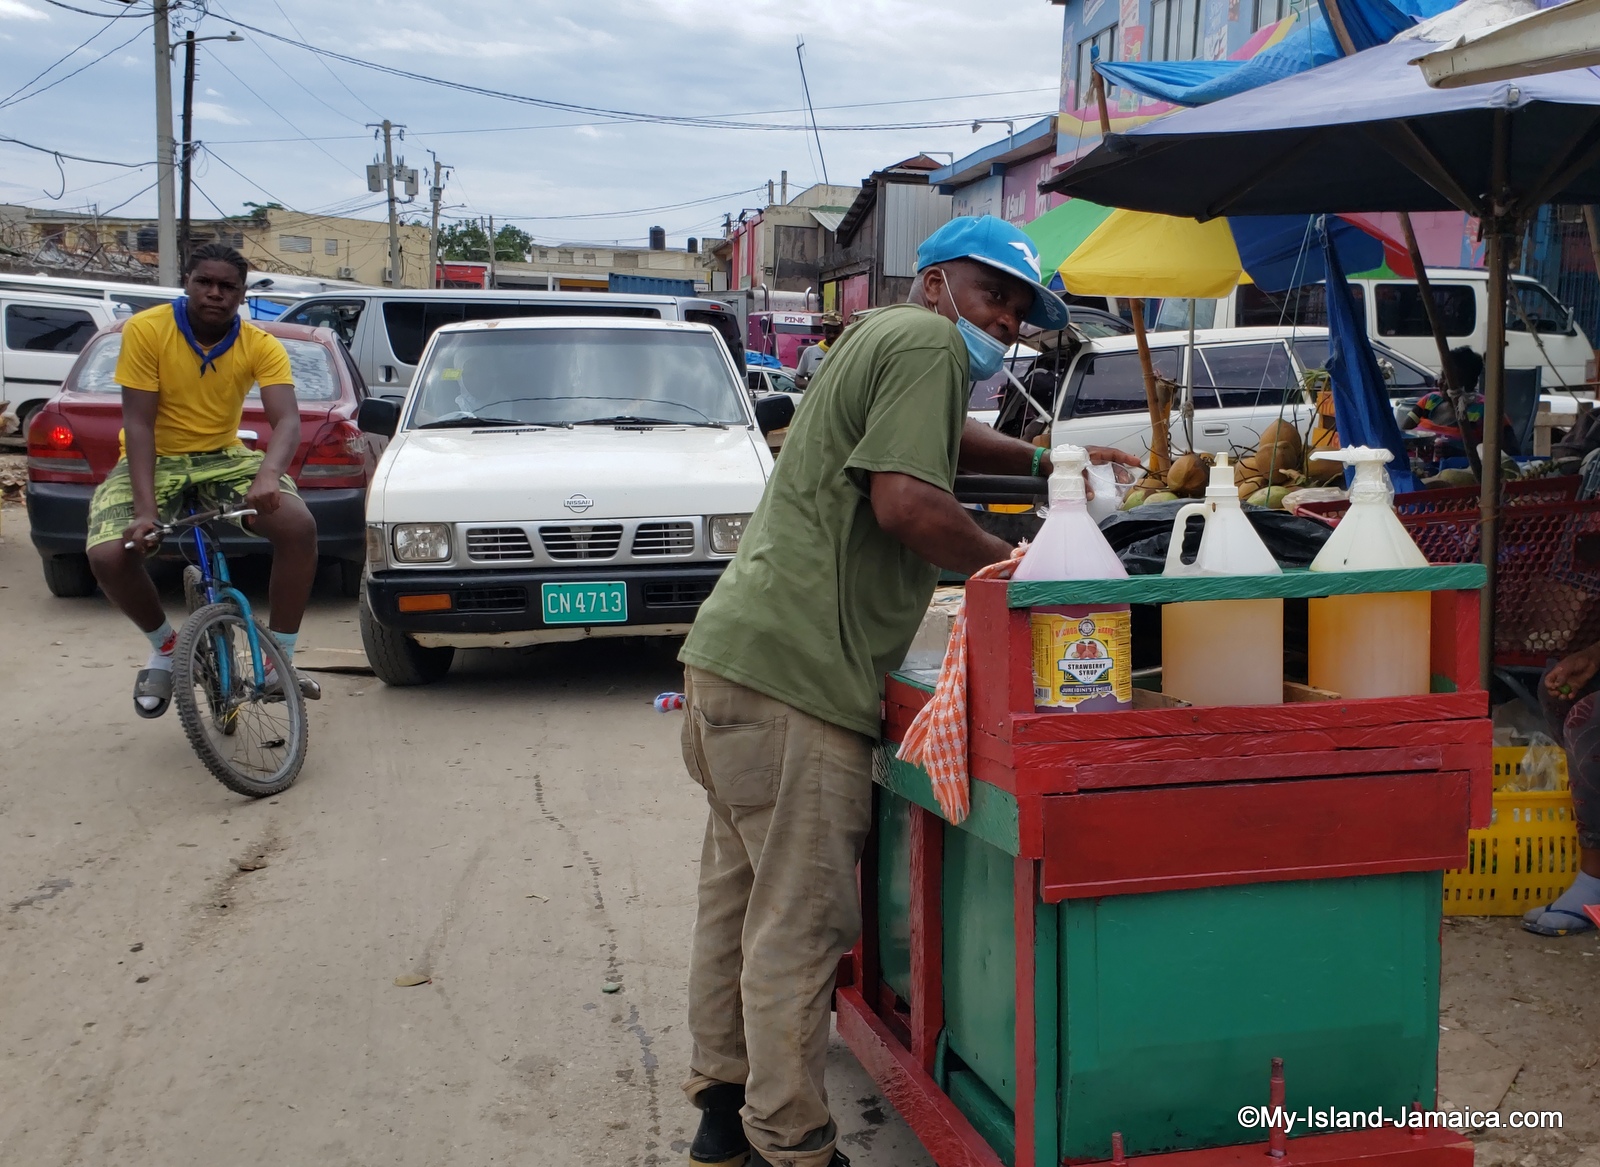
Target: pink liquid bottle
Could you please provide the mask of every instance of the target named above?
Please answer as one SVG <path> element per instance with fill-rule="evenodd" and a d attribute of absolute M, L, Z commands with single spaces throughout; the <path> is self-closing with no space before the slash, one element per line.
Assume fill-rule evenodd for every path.
<path fill-rule="evenodd" d="M 1040 712 L 1107 712 L 1132 708 L 1131 614 L 1126 603 L 1035 607 L 1030 610 L 1033 655 L 1035 709 Z M 1089 463 L 1087 452 L 1079 446 L 1059 445 L 1051 450 L 1053 469 L 1049 484 L 1049 508 L 1043 525 L 1012 578 L 1021 581 L 1065 581 L 1127 578 L 1126 570 L 1088 512 L 1085 471 Z"/>

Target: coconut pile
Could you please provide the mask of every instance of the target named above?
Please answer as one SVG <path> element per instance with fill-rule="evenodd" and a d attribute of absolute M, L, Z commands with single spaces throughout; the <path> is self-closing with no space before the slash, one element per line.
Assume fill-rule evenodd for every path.
<path fill-rule="evenodd" d="M 1297 488 L 1342 482 L 1343 465 L 1338 461 L 1324 459 L 1309 461 L 1309 452 L 1294 424 L 1281 418 L 1267 427 L 1256 450 L 1240 458 L 1234 465 L 1234 480 L 1241 500 L 1249 505 L 1284 510 L 1286 497 Z M 1208 485 L 1213 455 L 1190 453 L 1176 458 L 1164 474 L 1151 471 L 1126 495 L 1124 510 L 1147 504 L 1202 497 Z"/>

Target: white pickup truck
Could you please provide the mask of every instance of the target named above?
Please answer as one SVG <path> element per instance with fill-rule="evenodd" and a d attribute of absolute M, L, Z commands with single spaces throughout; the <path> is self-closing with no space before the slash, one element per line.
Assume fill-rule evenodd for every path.
<path fill-rule="evenodd" d="M 372 397 L 362 404 L 361 428 L 393 436 L 371 484 L 367 507 L 367 570 L 359 617 L 364 646 L 377 676 L 391 685 L 424 684 L 445 675 L 456 648 L 521 646 L 595 636 L 683 636 L 737 548 L 747 519 L 759 501 L 773 463 L 762 434 L 787 423 L 794 405 L 782 394 L 754 403 L 717 332 L 708 325 L 660 320 L 570 316 L 480 321 L 444 326 L 429 340 L 403 404 Z"/>

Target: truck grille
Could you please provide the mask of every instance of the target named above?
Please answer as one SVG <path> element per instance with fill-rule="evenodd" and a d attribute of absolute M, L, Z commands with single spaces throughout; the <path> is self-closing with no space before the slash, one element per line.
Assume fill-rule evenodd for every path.
<path fill-rule="evenodd" d="M 519 528 L 513 527 L 470 528 L 466 537 L 468 558 L 479 561 L 496 561 L 532 559 L 533 550 L 527 534 Z"/>
<path fill-rule="evenodd" d="M 619 549 L 623 529 L 620 524 L 602 525 L 578 525 L 544 526 L 539 529 L 540 537 L 546 551 L 553 560 L 600 560 L 612 558 Z"/>
<path fill-rule="evenodd" d="M 682 521 L 678 522 L 655 522 L 641 524 L 638 528 L 632 544 L 632 554 L 637 557 L 686 555 L 693 552 L 695 543 L 695 530 L 693 522 Z"/>
<path fill-rule="evenodd" d="M 455 595 L 455 609 L 462 612 L 494 612 L 507 613 L 524 611 L 527 607 L 527 592 L 524 587 L 484 587 L 459 589 Z"/>
<path fill-rule="evenodd" d="M 645 606 L 649 608 L 672 608 L 697 606 L 709 597 L 715 585 L 715 580 L 675 580 L 649 583 L 643 589 Z"/>

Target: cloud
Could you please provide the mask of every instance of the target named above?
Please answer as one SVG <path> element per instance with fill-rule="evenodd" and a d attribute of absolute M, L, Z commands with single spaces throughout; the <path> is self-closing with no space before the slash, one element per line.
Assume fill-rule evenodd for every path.
<path fill-rule="evenodd" d="M 205 101 L 194 101 L 193 106 L 195 120 L 227 125 L 244 126 L 251 125 L 250 121 L 231 112 L 228 107 L 220 103 Z"/>
<path fill-rule="evenodd" d="M 12 19 L 34 21 L 49 21 L 49 15 L 17 0 L 0 0 L 0 19 Z"/>

